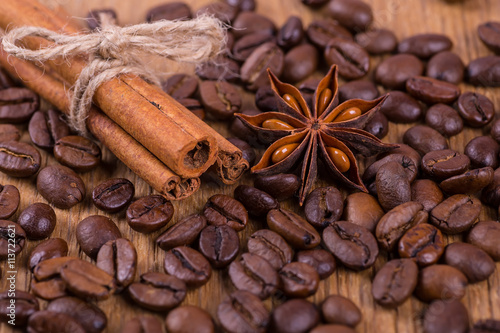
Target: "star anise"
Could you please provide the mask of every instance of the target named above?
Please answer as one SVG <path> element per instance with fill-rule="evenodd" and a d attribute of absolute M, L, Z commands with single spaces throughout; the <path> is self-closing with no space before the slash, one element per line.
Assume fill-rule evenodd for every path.
<path fill-rule="evenodd" d="M 323 161 L 325 166 L 339 179 L 345 184 L 365 192 L 368 192 L 360 177 L 354 153 L 369 156 L 395 148 L 397 145 L 387 144 L 362 129 L 380 107 L 387 95 L 372 101 L 356 99 L 348 100 L 337 106 L 335 99 L 338 88 L 336 66 L 332 66 L 327 74 L 320 82 L 314 94 L 311 109 L 298 89 L 291 85 L 281 82 L 272 72 L 268 70 L 272 88 L 278 101 L 278 111 L 267 112 L 254 116 L 236 114 L 248 127 L 254 130 L 260 141 L 268 143 L 274 142 L 267 149 L 259 162 L 251 169 L 254 174 L 271 174 L 287 172 L 301 165 L 301 174 L 302 184 L 299 190 L 299 200 L 302 205 L 316 178 L 318 166 L 318 156 Z"/>

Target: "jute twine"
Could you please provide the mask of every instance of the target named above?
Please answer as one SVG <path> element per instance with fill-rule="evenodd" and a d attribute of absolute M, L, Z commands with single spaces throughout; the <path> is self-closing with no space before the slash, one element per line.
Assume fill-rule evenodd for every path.
<path fill-rule="evenodd" d="M 94 93 L 102 83 L 122 74 L 132 74 L 140 76 L 151 83 L 159 85 L 159 79 L 157 75 L 151 73 L 147 65 L 141 60 L 148 54 L 158 55 L 179 62 L 185 62 L 197 64 L 212 59 L 223 50 L 226 40 L 226 28 L 222 22 L 210 16 L 203 15 L 191 20 L 181 21 L 161 21 L 124 27 L 120 27 L 107 23 L 103 19 L 101 28 L 95 32 L 87 34 L 70 35 L 60 34 L 50 30 L 38 27 L 22 27 L 13 29 L 3 36 L 2 45 L 6 52 L 21 59 L 40 62 L 84 54 L 88 54 L 90 58 L 88 65 L 83 69 L 74 86 L 68 118 L 70 125 L 80 133 L 84 135 L 88 135 L 85 123 Z M 49 47 L 36 50 L 31 50 L 15 44 L 26 37 L 41 37 L 54 43 Z"/>

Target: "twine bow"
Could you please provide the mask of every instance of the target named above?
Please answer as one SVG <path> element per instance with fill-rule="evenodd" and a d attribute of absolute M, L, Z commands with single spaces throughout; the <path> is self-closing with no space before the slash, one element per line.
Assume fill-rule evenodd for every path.
<path fill-rule="evenodd" d="M 140 76 L 152 83 L 159 85 L 159 77 L 150 72 L 143 60 L 144 56 L 148 54 L 158 55 L 178 62 L 199 63 L 213 58 L 222 51 L 226 40 L 225 27 L 222 22 L 210 16 L 203 15 L 194 19 L 185 21 L 160 21 L 153 23 L 121 27 L 104 23 L 101 29 L 89 34 L 73 35 L 60 34 L 47 29 L 36 27 L 22 27 L 11 30 L 3 37 L 2 44 L 5 51 L 10 54 L 25 60 L 42 62 L 81 54 L 89 54 L 90 60 L 87 66 L 83 69 L 74 86 L 68 118 L 70 125 L 82 134 L 87 134 L 85 123 L 94 93 L 102 83 L 122 74 L 132 74 Z M 54 43 L 49 47 L 36 50 L 32 50 L 16 45 L 16 42 L 26 37 L 41 37 Z"/>

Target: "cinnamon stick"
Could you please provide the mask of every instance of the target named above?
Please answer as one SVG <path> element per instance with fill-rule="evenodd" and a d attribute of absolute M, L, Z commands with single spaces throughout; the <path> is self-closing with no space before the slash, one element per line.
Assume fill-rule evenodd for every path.
<path fill-rule="evenodd" d="M 198 190 L 200 186 L 199 178 L 189 178 L 181 179 L 139 143 L 109 118 L 100 112 L 93 106 L 90 111 L 87 123 L 90 132 L 118 158 L 134 172 L 156 190 L 170 200 L 180 200 L 189 196 Z M 0 63 L 11 75 L 20 77 L 28 87 L 50 102 L 61 111 L 67 113 L 69 108 L 69 102 L 64 83 L 40 68 L 29 62 L 12 57 L 9 57 L 0 46 Z"/>

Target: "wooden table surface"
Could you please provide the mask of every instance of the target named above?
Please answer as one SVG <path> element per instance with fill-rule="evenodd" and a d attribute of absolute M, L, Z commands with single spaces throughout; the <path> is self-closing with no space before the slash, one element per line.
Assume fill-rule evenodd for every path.
<path fill-rule="evenodd" d="M 488 20 L 500 19 L 500 0 L 467 0 L 452 4 L 439 0 L 364 0 L 373 6 L 376 26 L 393 29 L 399 39 L 418 33 L 433 32 L 446 34 L 452 38 L 455 50 L 467 64 L 471 59 L 491 54 L 477 36 L 476 29 L 479 24 Z M 318 304 L 330 294 L 339 294 L 348 297 L 362 309 L 363 321 L 355 328 L 359 332 L 409 332 L 422 332 L 421 319 L 425 305 L 413 297 L 396 309 L 388 310 L 374 303 L 371 293 L 371 281 L 375 273 L 387 260 L 385 255 L 380 255 L 374 267 L 361 272 L 354 272 L 341 267 L 329 278 L 321 282 L 317 293 L 308 299 Z M 90 215 L 99 214 L 108 216 L 116 222 L 124 237 L 129 238 L 137 248 L 139 259 L 137 275 L 150 271 L 163 271 L 164 251 L 155 246 L 154 240 L 160 232 L 146 235 L 133 231 L 126 222 L 124 212 L 116 214 L 103 213 L 93 206 L 88 193 L 84 202 L 68 210 L 56 209 L 57 226 L 51 237 L 61 237 L 69 243 L 69 254 L 91 260 L 80 251 L 75 238 L 75 228 L 79 221 Z M 165 2 L 164 0 L 44 0 L 51 5 L 59 5 L 76 18 L 83 18 L 91 8 L 115 7 L 121 24 L 132 24 L 141 22 L 149 8 Z M 471 322 L 486 318 L 500 319 L 500 266 L 497 262 L 497 268 L 494 274 L 486 281 L 468 286 L 466 295 L 462 300 L 468 309 Z M 189 292 L 183 304 L 199 305 L 216 318 L 216 309 L 221 300 L 234 289 L 225 270 L 216 271 L 205 286 Z M 137 177 L 104 148 L 102 165 L 96 170 L 82 175 L 89 193 L 99 183 L 111 177 L 126 177 L 136 185 L 136 198 L 152 193 L 152 189 L 143 181 Z M 257 11 L 272 17 L 278 27 L 283 24 L 289 15 L 301 15 L 305 26 L 315 18 L 325 16 L 321 11 L 313 11 L 301 4 L 300 0 L 257 0 Z M 108 316 L 108 327 L 106 332 L 117 332 L 125 321 L 138 314 L 147 314 L 165 318 L 165 313 L 154 313 L 135 306 L 121 295 L 115 295 L 108 300 L 97 303 Z M 232 194 L 235 186 L 223 186 L 204 180 L 201 189 L 187 200 L 174 203 L 176 212 L 170 225 L 183 216 L 199 212 L 208 198 L 215 193 Z M 12 184 L 18 187 L 21 193 L 21 207 L 11 220 L 16 221 L 20 211 L 34 202 L 46 202 L 37 192 L 34 178 L 16 179 L 0 174 L 0 184 Z M 17 278 L 16 285 L 18 290 L 29 290 L 31 278 L 26 269 L 27 260 L 31 251 L 39 242 L 29 241 L 17 259 Z M 472 130 L 466 127 L 463 133 L 449 139 L 450 147 L 462 152 L 466 143 L 473 137 L 489 133 L 489 128 Z M 404 131 L 412 125 L 390 125 L 390 131 L 384 142 L 401 142 Z M 496 110 L 500 112 L 500 89 L 484 89 L 463 85 L 462 89 L 475 90 L 485 94 L 494 101 Z M 243 246 L 248 235 L 265 225 L 264 221 L 252 220 L 240 235 Z M 497 219 L 496 214 L 492 208 L 483 208 L 480 220 Z M 186 0 L 194 10 L 210 2 L 209 0 Z M 225 123 L 210 123 L 224 135 L 230 135 Z M 42 166 L 56 163 L 53 157 L 43 151 Z M 296 199 L 282 203 L 287 208 L 300 212 Z M 244 108 L 254 108 L 253 96 L 247 95 L 244 104 Z M 269 309 L 281 302 L 275 299 L 265 301 Z M 24 131 L 22 141 L 30 142 L 25 125 L 19 127 Z M 251 178 L 247 175 L 237 184 L 252 184 Z M 0 290 L 7 290 L 7 282 L 3 276 Z M 11 328 L 2 325 L 0 332 L 12 332 Z M 375 57 L 372 61 L 372 68 L 381 60 Z M 8 269 L 5 261 L 0 266 L 4 272 Z M 461 240 L 457 237 L 449 237 L 448 241 Z M 318 181 L 316 186 L 325 185 L 325 181 Z M 189 66 L 185 71 L 193 72 Z"/>

